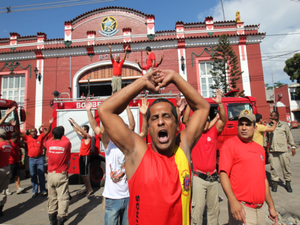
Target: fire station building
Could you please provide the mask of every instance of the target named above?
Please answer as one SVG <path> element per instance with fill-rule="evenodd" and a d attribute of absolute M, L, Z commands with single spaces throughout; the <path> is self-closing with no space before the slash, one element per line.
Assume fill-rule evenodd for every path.
<path fill-rule="evenodd" d="M 105 7 L 84 13 L 71 20 L 64 22 L 64 38 L 48 39 L 46 33 L 40 32 L 31 36 L 23 36 L 14 32 L 10 32 L 10 38 L 0 38 L 0 79 L 1 97 L 5 99 L 12 99 L 25 108 L 27 118 L 24 128 L 39 127 L 43 122 L 47 124 L 52 115 L 51 102 L 54 98 L 53 94 L 54 90 L 59 98 L 79 98 L 87 95 L 89 89 L 92 96 L 109 96 L 111 92 L 112 66 L 109 55 L 108 43 L 112 46 L 113 57 L 118 55 L 123 59 L 125 46 L 129 46 L 122 72 L 123 87 L 142 76 L 143 72 L 137 65 L 136 59 L 145 66 L 147 57 L 145 49 L 149 45 L 156 56 L 156 62 L 160 61 L 162 54 L 165 58 L 159 68 L 175 70 L 199 92 L 205 97 L 212 97 L 210 86 L 213 82 L 210 74 L 211 64 L 211 57 L 214 52 L 213 48 L 218 42 L 219 37 L 224 33 L 228 35 L 230 42 L 239 60 L 239 66 L 243 72 L 242 76 L 237 82 L 238 89 L 245 91 L 245 96 L 256 96 L 258 111 L 266 118 L 269 114 L 269 106 L 266 101 L 260 46 L 266 33 L 259 33 L 259 25 L 246 25 L 238 19 L 231 21 L 214 21 L 212 17 L 206 17 L 203 22 L 187 23 L 174 21 L 175 30 L 155 31 L 155 15 L 148 14 L 132 9 L 120 7 Z M 175 86 L 171 85 L 160 92 L 162 93 L 179 93 Z"/>

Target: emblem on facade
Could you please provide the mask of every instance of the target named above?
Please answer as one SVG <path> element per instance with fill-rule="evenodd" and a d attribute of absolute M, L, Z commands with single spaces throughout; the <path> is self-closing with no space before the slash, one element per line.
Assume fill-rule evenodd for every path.
<path fill-rule="evenodd" d="M 108 37 L 113 36 L 119 31 L 117 28 L 117 21 L 114 17 L 110 16 L 106 16 L 101 22 L 100 26 L 101 28 L 102 29 L 98 32 L 104 36 Z"/>

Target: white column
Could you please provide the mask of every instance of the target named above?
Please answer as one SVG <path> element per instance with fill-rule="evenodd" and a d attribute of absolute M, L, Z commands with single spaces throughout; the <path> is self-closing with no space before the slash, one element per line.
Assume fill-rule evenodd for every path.
<path fill-rule="evenodd" d="M 36 88 L 35 105 L 35 126 L 37 130 L 41 125 L 42 123 L 42 116 L 43 98 L 43 83 L 44 61 L 43 59 L 39 59 L 38 61 L 37 59 L 37 68 L 39 72 L 41 75 L 41 80 L 40 82 L 37 78 L 36 81 Z M 36 79 L 35 75 L 34 76 Z"/>
<path fill-rule="evenodd" d="M 239 45 L 239 51 L 240 59 L 241 71 L 243 71 L 242 75 L 242 79 L 244 94 L 247 96 L 251 96 L 251 93 L 250 78 L 248 64 L 247 54 L 246 45 L 242 44 L 243 45 Z"/>

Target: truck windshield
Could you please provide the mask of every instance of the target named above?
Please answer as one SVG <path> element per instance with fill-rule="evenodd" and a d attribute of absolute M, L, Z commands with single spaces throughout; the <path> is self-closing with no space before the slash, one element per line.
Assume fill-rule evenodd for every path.
<path fill-rule="evenodd" d="M 238 120 L 239 115 L 241 111 L 246 110 L 246 109 L 251 111 L 252 113 L 253 111 L 251 105 L 248 103 L 234 103 L 230 104 L 227 104 L 228 116 L 228 120 L 230 121 L 234 121 Z"/>
<path fill-rule="evenodd" d="M 6 119 L 4 122 L 5 124 L 9 124 L 9 121 L 12 120 L 17 121 L 18 124 L 18 119 L 17 114 L 15 109 Z M 0 108 L 1 116 L 2 119 L 5 115 L 5 111 L 6 113 L 7 108 Z"/>

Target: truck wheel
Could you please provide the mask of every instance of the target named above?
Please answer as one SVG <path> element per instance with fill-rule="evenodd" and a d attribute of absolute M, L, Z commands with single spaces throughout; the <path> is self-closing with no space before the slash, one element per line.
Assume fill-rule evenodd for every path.
<path fill-rule="evenodd" d="M 95 160 L 91 162 L 90 167 L 90 177 L 91 185 L 94 186 L 100 187 L 104 186 L 105 180 L 105 163 L 103 161 L 99 160 Z"/>

